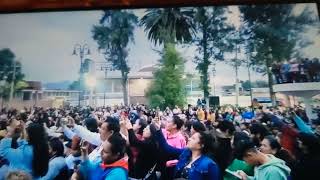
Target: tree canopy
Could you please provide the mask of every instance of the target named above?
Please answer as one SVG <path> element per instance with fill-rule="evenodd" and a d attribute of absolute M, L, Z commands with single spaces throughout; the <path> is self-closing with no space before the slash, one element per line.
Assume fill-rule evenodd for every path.
<path fill-rule="evenodd" d="M 109 62 L 111 62 L 115 70 L 121 71 L 122 78 L 122 82 L 124 101 L 125 104 L 128 105 L 128 92 L 127 87 L 128 75 L 130 71 L 130 67 L 128 66 L 127 59 L 129 50 L 128 46 L 130 42 L 134 42 L 134 30 L 138 22 L 138 18 L 131 12 L 127 10 L 105 10 L 103 16 L 100 21 L 100 25 L 95 25 L 92 31 L 94 40 L 97 41 L 99 50 L 103 52 L 105 59 Z"/>
<path fill-rule="evenodd" d="M 176 50 L 173 44 L 168 44 L 164 49 L 160 66 L 158 70 L 154 74 L 155 78 L 148 90 L 146 94 L 147 97 L 151 106 L 154 107 L 166 108 L 167 107 L 174 107 L 175 105 L 182 106 L 185 104 L 185 84 L 183 78 L 182 78 L 184 70 L 184 62 L 180 54 Z"/>

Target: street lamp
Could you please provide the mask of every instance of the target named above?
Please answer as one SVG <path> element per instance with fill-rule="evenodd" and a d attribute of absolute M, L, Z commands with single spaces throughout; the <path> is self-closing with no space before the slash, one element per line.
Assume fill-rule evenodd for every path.
<path fill-rule="evenodd" d="M 234 61 L 234 65 L 236 76 L 235 88 L 236 90 L 236 105 L 238 108 L 239 102 L 239 80 L 238 73 L 239 67 L 241 64 L 241 63 L 238 58 L 238 53 L 240 53 L 240 46 L 239 48 L 237 43 L 236 46 L 236 52 Z"/>
<path fill-rule="evenodd" d="M 95 87 L 97 82 L 95 77 L 91 75 L 87 75 L 89 76 L 86 76 L 85 80 L 86 84 L 90 89 L 89 104 L 91 107 L 93 104 L 93 90 Z"/>
<path fill-rule="evenodd" d="M 105 72 L 105 80 L 107 80 L 108 71 L 115 71 L 115 69 L 112 64 L 110 64 L 106 62 L 102 62 L 98 63 L 95 63 L 101 66 L 100 69 L 100 70 Z M 105 108 L 106 101 L 105 103 L 106 99 L 106 87 L 104 87 L 104 97 L 103 95 L 104 100 L 103 104 L 105 105 L 103 105 Z"/>
<path fill-rule="evenodd" d="M 4 100 L 3 101 L 4 93 L 4 89 L 6 84 L 7 76 L 4 76 L 2 80 L 0 82 L 0 89 L 1 87 L 0 91 L 1 89 L 0 95 L 1 93 L 1 110 L 3 108 Z"/>
<path fill-rule="evenodd" d="M 85 81 L 87 86 L 90 88 L 94 88 L 96 86 L 96 82 L 97 82 L 95 77 L 94 77 L 90 75 L 87 76 Z"/>
<path fill-rule="evenodd" d="M 215 62 L 212 67 L 212 75 L 213 75 L 212 79 L 213 87 L 213 91 L 212 95 L 216 96 L 214 95 L 216 95 L 215 88 L 215 81 L 214 80 L 216 75 Z"/>
<path fill-rule="evenodd" d="M 83 94 L 82 89 L 82 85 L 81 81 L 83 80 L 83 63 L 84 65 L 83 59 L 85 55 L 90 55 L 91 53 L 88 45 L 86 44 L 82 45 L 78 44 L 75 44 L 73 52 L 72 56 L 73 55 L 75 55 L 80 57 L 80 69 L 79 74 L 80 72 L 79 81 L 79 97 L 78 104 L 79 108 L 81 104 L 82 94 Z"/>

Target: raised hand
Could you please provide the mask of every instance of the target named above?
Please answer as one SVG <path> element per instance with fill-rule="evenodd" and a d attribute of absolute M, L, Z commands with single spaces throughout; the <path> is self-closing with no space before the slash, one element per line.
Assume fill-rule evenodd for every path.
<path fill-rule="evenodd" d="M 126 128 L 128 129 L 132 129 L 133 127 L 130 121 L 128 120 L 126 120 Z"/>
<path fill-rule="evenodd" d="M 80 143 L 81 147 L 81 152 L 83 159 L 84 160 L 88 158 L 88 154 L 89 144 L 87 141 L 85 141 L 82 139 Z"/>
<path fill-rule="evenodd" d="M 160 130 L 161 124 L 161 122 L 158 117 L 156 117 L 152 120 L 152 124 L 155 126 L 156 130 Z"/>

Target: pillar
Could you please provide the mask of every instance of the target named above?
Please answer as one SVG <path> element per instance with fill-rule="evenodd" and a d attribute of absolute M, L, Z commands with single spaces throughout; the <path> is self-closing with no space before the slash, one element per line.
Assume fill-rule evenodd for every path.
<path fill-rule="evenodd" d="M 312 97 L 304 96 L 306 97 L 302 97 L 303 101 L 305 105 L 305 110 L 307 115 L 309 119 L 313 119 L 317 118 L 317 115 L 312 112 L 312 108 L 311 104 L 312 100 Z"/>

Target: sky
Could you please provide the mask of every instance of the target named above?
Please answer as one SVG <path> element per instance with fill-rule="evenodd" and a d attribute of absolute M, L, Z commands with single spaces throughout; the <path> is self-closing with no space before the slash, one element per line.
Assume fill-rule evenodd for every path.
<path fill-rule="evenodd" d="M 93 11 L 44 12 L 38 13 L 0 14 L 0 49 L 5 48 L 9 48 L 15 53 L 17 58 L 22 64 L 22 71 L 26 76 L 26 80 L 42 81 L 43 83 L 65 81 L 66 80 L 70 81 L 77 80 L 79 76 L 80 58 L 72 55 L 73 49 L 76 43 L 82 44 L 87 43 L 91 51 L 91 55 L 86 57 L 101 63 L 104 59 L 97 49 L 97 43 L 93 40 L 91 31 L 93 25 L 97 24 L 103 13 L 102 11 L 93 10 Z M 156 64 L 160 56 L 153 50 L 161 48 L 155 47 L 148 39 L 142 27 L 137 27 L 134 33 L 135 39 L 135 43 L 129 45 L 129 53 L 128 62 L 133 72 L 138 70 L 142 67 L 148 65 Z M 223 63 L 218 63 L 216 67 L 216 75 L 215 80 L 218 85 L 232 85 L 235 81 L 235 73 L 232 67 Z M 319 29 L 319 25 L 317 29 L 313 29 L 305 35 L 314 40 L 314 44 L 305 50 L 306 54 L 310 57 L 320 57 L 320 37 L 315 35 Z M 190 46 L 182 47 L 178 45 L 178 50 L 187 61 L 186 66 L 186 72 L 196 72 L 195 66 L 192 62 L 195 52 L 195 46 Z M 239 11 L 237 6 L 228 6 L 231 12 L 228 16 L 228 21 L 236 26 L 240 25 L 239 18 Z M 240 68 L 239 73 L 240 80 L 248 80 L 246 68 Z M 260 74 L 252 73 L 253 80 L 260 79 L 265 79 Z M 144 13 L 144 9 L 135 10 L 133 11 L 140 18 Z M 316 11 L 315 3 L 309 6 Z M 230 54 L 226 58 L 233 58 L 234 54 Z M 306 5 L 301 5 L 297 10 L 302 9 Z"/>

